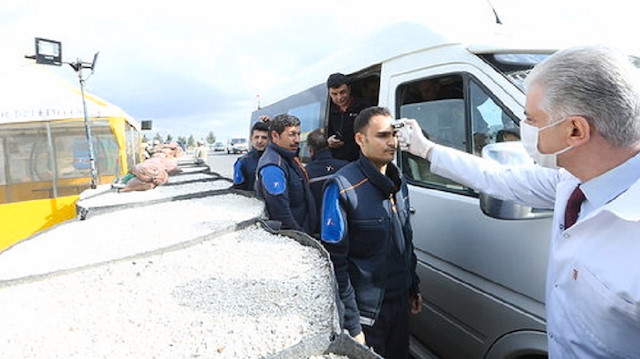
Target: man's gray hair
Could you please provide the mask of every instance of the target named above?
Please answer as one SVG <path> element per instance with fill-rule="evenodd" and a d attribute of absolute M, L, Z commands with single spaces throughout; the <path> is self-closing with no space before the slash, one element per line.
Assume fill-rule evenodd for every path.
<path fill-rule="evenodd" d="M 286 127 L 300 126 L 300 120 L 295 116 L 287 114 L 281 114 L 274 117 L 269 123 L 269 127 L 271 131 L 275 131 L 279 134 L 283 133 Z"/>
<path fill-rule="evenodd" d="M 640 73 L 627 56 L 612 49 L 600 46 L 571 47 L 557 52 L 535 67 L 527 79 L 526 86 L 540 85 L 544 92 L 543 109 L 556 121 L 574 115 L 584 116 L 606 140 L 616 147 L 628 147 L 640 142 Z"/>

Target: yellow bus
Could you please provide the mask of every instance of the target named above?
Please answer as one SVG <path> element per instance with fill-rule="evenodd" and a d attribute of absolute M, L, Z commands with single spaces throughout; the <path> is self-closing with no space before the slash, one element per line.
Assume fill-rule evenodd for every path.
<path fill-rule="evenodd" d="M 0 161 L 0 251 L 31 235 L 75 216 L 75 203 L 80 193 L 90 187 L 91 173 L 81 91 L 56 75 L 47 67 L 24 60 L 10 65 L 1 64 L 0 73 Z M 106 184 L 127 173 L 128 169 L 140 161 L 140 124 L 121 109 L 95 96 L 85 93 L 88 114 L 94 150 L 97 184 Z"/>

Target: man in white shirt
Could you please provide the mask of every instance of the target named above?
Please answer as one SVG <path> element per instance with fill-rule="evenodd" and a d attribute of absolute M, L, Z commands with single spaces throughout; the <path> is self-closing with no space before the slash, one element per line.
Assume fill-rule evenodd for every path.
<path fill-rule="evenodd" d="M 534 68 L 527 80 L 526 119 L 520 123 L 522 143 L 538 165 L 514 167 L 504 166 L 433 143 L 425 138 L 415 120 L 405 120 L 410 134 L 401 140 L 401 148 L 431 161 L 431 171 L 496 197 L 540 208 L 554 208 L 554 213 L 546 288 L 546 305 L 549 352 L 550 358 L 640 358 L 640 236 L 640 76 L 627 57 L 610 49 L 601 47 L 575 47 L 558 52 Z"/>

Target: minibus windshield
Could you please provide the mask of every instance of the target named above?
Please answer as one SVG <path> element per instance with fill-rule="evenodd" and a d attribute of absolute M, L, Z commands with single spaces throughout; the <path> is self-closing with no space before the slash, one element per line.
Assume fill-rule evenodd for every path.
<path fill-rule="evenodd" d="M 490 64 L 496 69 L 502 73 L 519 88 L 524 92 L 524 81 L 534 66 L 546 59 L 551 54 L 547 53 L 500 53 L 498 54 L 483 54 L 479 56 Z"/>
<path fill-rule="evenodd" d="M 541 62 L 551 55 L 551 53 L 499 53 L 495 54 L 483 54 L 479 56 L 504 75 L 519 88 L 524 92 L 524 82 L 534 66 Z M 640 58 L 629 56 L 629 59 L 635 67 L 640 68 Z"/>

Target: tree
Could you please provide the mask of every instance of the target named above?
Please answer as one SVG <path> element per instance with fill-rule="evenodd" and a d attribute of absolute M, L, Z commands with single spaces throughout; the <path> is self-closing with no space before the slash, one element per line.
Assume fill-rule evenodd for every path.
<path fill-rule="evenodd" d="M 187 147 L 194 147 L 195 145 L 195 140 L 193 136 L 194 135 L 190 135 L 187 141 Z"/>
<path fill-rule="evenodd" d="M 187 141 L 186 137 L 182 136 L 179 136 L 177 140 L 179 142 L 185 144 L 187 143 Z"/>
<path fill-rule="evenodd" d="M 140 141 L 145 142 L 149 142 L 148 138 L 147 138 L 146 134 L 144 134 L 142 140 Z"/>
<path fill-rule="evenodd" d="M 216 137 L 212 131 L 209 131 L 209 132 L 206 138 L 206 142 L 211 145 L 215 143 L 216 139 Z"/>
<path fill-rule="evenodd" d="M 172 138 L 171 134 L 167 134 L 166 141 L 166 143 L 169 143 L 173 141 L 173 136 Z"/>
<path fill-rule="evenodd" d="M 156 134 L 153 138 L 154 142 L 156 140 L 161 143 L 163 142 L 163 140 L 162 136 L 158 133 L 156 133 Z"/>

